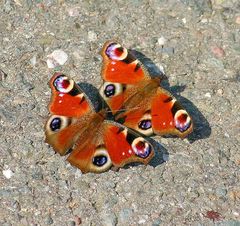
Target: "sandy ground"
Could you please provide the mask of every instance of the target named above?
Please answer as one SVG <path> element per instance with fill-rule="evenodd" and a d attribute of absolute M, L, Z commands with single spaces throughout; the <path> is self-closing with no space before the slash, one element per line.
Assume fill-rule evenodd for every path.
<path fill-rule="evenodd" d="M 238 0 L 151 0 L 113 1 L 15 0 L 0 0 L 0 7 L 0 91 L 0 143 L 1 169 L 0 182 L 1 186 L 0 225 L 4 226 L 17 225 L 79 225 L 108 226 L 145 225 L 149 226 L 166 225 L 224 225 L 233 226 L 240 225 L 240 192 L 239 173 L 240 157 L 239 150 L 240 54 L 240 4 Z M 150 164 L 127 167 L 116 172 L 111 170 L 102 174 L 81 174 L 80 170 L 73 167 L 53 152 L 51 147 L 45 144 L 43 127 L 48 115 L 47 107 L 50 97 L 49 79 L 55 70 L 60 70 L 82 83 L 88 83 L 98 88 L 102 83 L 100 74 L 101 60 L 99 53 L 104 42 L 110 39 L 118 39 L 127 47 L 137 51 L 142 54 L 144 62 L 152 74 L 163 68 L 169 80 L 162 84 L 177 97 L 191 114 L 195 125 L 194 132 L 186 139 L 153 137 L 159 143 L 160 149 Z M 68 56 L 67 62 L 50 70 L 47 65 L 47 56 L 57 49 L 63 50 Z"/>

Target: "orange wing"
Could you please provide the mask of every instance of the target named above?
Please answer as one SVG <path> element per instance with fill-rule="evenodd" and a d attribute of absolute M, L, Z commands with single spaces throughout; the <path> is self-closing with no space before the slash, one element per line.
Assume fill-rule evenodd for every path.
<path fill-rule="evenodd" d="M 122 104 L 123 104 L 127 97 L 125 93 L 125 89 L 144 81 L 151 79 L 147 71 L 138 59 L 129 51 L 116 42 L 110 41 L 106 42 L 102 50 L 101 54 L 103 58 L 102 77 L 104 81 L 105 81 L 103 85 L 100 89 L 100 93 L 107 103 L 113 112 L 114 113 L 121 108 Z"/>
<path fill-rule="evenodd" d="M 192 120 L 190 116 L 187 112 L 173 96 L 165 90 L 159 87 L 156 92 L 149 100 L 149 105 L 146 104 L 144 107 L 138 107 L 134 109 L 125 111 L 117 116 L 117 121 L 122 121 L 124 125 L 137 131 L 147 136 L 152 135 L 154 133 L 160 135 L 176 135 L 182 138 L 186 137 L 190 133 L 192 132 L 193 126 Z"/>
<path fill-rule="evenodd" d="M 137 58 L 130 52 L 125 48 L 119 44 L 115 42 L 111 41 L 107 41 L 109 42 L 106 42 L 101 52 L 103 59 L 102 76 L 104 80 L 110 82 L 114 83 L 129 84 L 135 84 L 143 80 L 150 79 L 150 78 L 147 72 L 143 66 Z"/>
<path fill-rule="evenodd" d="M 113 165 L 117 167 L 122 167 L 129 163 L 136 162 L 140 162 L 146 164 L 149 162 L 154 155 L 154 151 L 152 146 L 149 142 L 139 135 L 128 129 L 119 124 L 108 121 L 104 121 L 101 127 L 103 132 L 97 133 L 91 136 L 92 139 L 88 139 L 88 143 L 83 137 L 80 136 L 76 146 L 69 156 L 67 160 L 73 165 L 81 169 L 82 172 L 94 172 L 99 173 L 103 172 L 107 170 Z"/>
<path fill-rule="evenodd" d="M 128 50 L 117 43 L 113 42 L 107 42 L 104 46 L 102 51 L 103 63 L 102 76 L 105 82 L 101 88 L 100 92 L 119 122 L 123 122 L 124 125 L 137 131 L 145 135 L 149 136 L 155 133 L 161 135 L 176 135 L 183 138 L 192 131 L 193 125 L 191 117 L 169 92 L 160 87 L 160 79 L 152 79 L 143 66 Z"/>
<path fill-rule="evenodd" d="M 152 101 L 151 113 L 152 115 L 152 126 L 155 133 L 161 135 L 176 135 L 182 138 L 186 137 L 188 134 L 192 132 L 193 126 L 192 120 L 190 116 L 187 112 L 180 104 L 176 99 L 167 92 L 161 88 L 158 88 L 157 93 L 153 98 Z"/>
<path fill-rule="evenodd" d="M 73 80 L 66 76 L 59 73 L 56 73 L 50 81 L 50 86 L 52 89 L 52 100 L 49 106 L 49 109 L 52 114 L 48 120 L 45 126 L 46 142 L 50 144 L 54 149 L 57 152 L 61 155 L 69 154 L 67 160 L 73 165 L 79 168 L 84 172 L 95 172 L 99 173 L 107 170 L 113 165 L 121 167 L 130 162 L 141 162 L 146 164 L 153 157 L 154 153 L 151 144 L 139 135 L 131 131 L 119 124 L 108 121 L 105 121 L 105 112 L 103 111 L 96 113 L 80 88 Z"/>
<path fill-rule="evenodd" d="M 86 99 L 86 97 L 80 88 L 73 80 L 59 72 L 54 74 L 50 81 L 50 85 L 52 92 L 52 97 L 51 101 L 49 105 L 49 109 L 50 113 L 57 115 L 67 116 L 70 117 L 80 117 L 90 110 L 91 106 L 89 102 Z"/>
<path fill-rule="evenodd" d="M 52 115 L 49 118 L 45 125 L 46 142 L 50 144 L 54 149 L 62 155 L 66 153 L 73 145 L 78 136 L 79 128 L 78 124 L 75 124 L 77 120 L 85 115 L 89 114 L 93 111 L 92 107 L 78 85 L 71 79 L 65 75 L 59 72 L 54 74 L 50 81 L 50 85 L 52 92 L 52 96 L 51 101 L 49 105 L 49 110 Z"/>

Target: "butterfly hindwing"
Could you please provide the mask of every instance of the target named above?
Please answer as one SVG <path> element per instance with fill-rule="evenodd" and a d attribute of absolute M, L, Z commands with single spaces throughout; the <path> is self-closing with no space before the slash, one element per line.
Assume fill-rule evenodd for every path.
<path fill-rule="evenodd" d="M 160 87 L 159 87 L 156 94 L 153 95 L 149 100 L 150 105 L 147 105 L 121 113 L 116 117 L 117 120 L 122 122 L 124 125 L 137 131 L 144 135 L 149 136 L 154 134 L 163 135 L 176 135 L 183 138 L 191 132 L 193 126 L 191 118 L 187 112 L 173 96 L 169 93 Z"/>
<path fill-rule="evenodd" d="M 147 140 L 137 133 L 131 130 L 126 127 L 114 122 L 109 121 L 105 121 L 104 141 L 114 166 L 121 167 L 128 163 L 135 162 L 139 162 L 147 164 L 154 155 L 153 147 Z"/>
<path fill-rule="evenodd" d="M 190 116 L 187 112 L 175 98 L 169 93 L 160 87 L 157 90 L 157 94 L 153 96 L 152 101 L 151 111 L 152 119 L 152 126 L 153 130 L 156 134 L 163 135 L 176 135 L 182 138 L 186 137 L 190 132 L 192 132 L 193 127 L 192 120 Z"/>
<path fill-rule="evenodd" d="M 103 123 L 96 127 L 98 131 L 92 132 L 93 135 L 88 135 L 91 137 L 90 139 L 85 137 L 80 136 L 73 150 L 69 156 L 67 160 L 73 165 L 81 169 L 83 173 L 90 172 L 100 173 L 109 169 L 113 165 L 117 167 L 122 167 L 129 163 L 136 162 L 140 162 L 146 164 L 149 162 L 154 155 L 154 151 L 152 145 L 145 139 L 136 133 L 119 124 L 105 120 Z M 85 140 L 82 143 L 81 140 Z"/>

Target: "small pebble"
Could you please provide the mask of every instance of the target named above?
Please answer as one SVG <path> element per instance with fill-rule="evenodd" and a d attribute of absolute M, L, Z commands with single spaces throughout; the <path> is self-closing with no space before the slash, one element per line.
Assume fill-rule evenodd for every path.
<path fill-rule="evenodd" d="M 227 194 L 227 190 L 224 188 L 218 187 L 220 188 L 216 188 L 216 192 L 215 190 L 217 196 L 219 197 L 223 197 Z"/>
<path fill-rule="evenodd" d="M 138 222 L 138 224 L 142 224 L 146 225 L 148 218 L 148 216 L 147 215 L 143 215 L 142 217 L 141 215 L 141 218 Z"/>
<path fill-rule="evenodd" d="M 9 13 L 13 8 L 13 7 L 10 0 L 6 0 L 4 3 L 3 8 L 3 12 Z"/>
<path fill-rule="evenodd" d="M 96 41 L 97 39 L 97 34 L 93 31 L 89 31 L 88 34 L 88 40 L 91 41 Z"/>
<path fill-rule="evenodd" d="M 223 89 L 218 89 L 217 92 L 218 95 L 222 96 L 224 92 Z"/>
<path fill-rule="evenodd" d="M 5 170 L 2 171 L 2 172 L 4 176 L 8 179 L 9 179 L 15 174 L 9 169 Z"/>
<path fill-rule="evenodd" d="M 74 175 L 75 177 L 75 179 L 80 179 L 78 178 L 82 177 L 82 172 L 78 169 L 77 169 Z"/>
<path fill-rule="evenodd" d="M 205 97 L 211 98 L 211 95 L 208 91 L 205 95 Z"/>
<path fill-rule="evenodd" d="M 37 60 L 36 56 L 33 56 L 30 60 L 31 65 L 34 66 L 35 66 L 37 61 L 36 58 Z"/>
<path fill-rule="evenodd" d="M 63 50 L 59 49 L 58 50 L 54 50 L 49 56 L 48 54 L 47 59 L 48 57 L 47 62 L 48 68 L 55 68 L 55 67 L 60 65 L 64 65 L 68 59 L 68 56 Z"/>
<path fill-rule="evenodd" d="M 225 54 L 224 50 L 220 47 L 214 46 L 216 47 L 212 47 L 211 50 L 214 55 L 218 58 L 221 58 L 225 56 Z"/>
<path fill-rule="evenodd" d="M 156 219 L 153 223 L 152 226 L 160 226 L 162 221 L 160 219 Z"/>
<path fill-rule="evenodd" d="M 15 4 L 21 7 L 22 7 L 22 4 L 20 0 L 14 0 Z"/>
<path fill-rule="evenodd" d="M 53 220 L 49 214 L 46 219 L 46 224 L 49 225 L 53 224 Z"/>
<path fill-rule="evenodd" d="M 74 218 L 75 226 L 78 226 L 82 224 L 82 220 L 79 216 L 75 216 Z"/>
<path fill-rule="evenodd" d="M 160 52 L 165 54 L 170 55 L 174 54 L 175 50 L 174 51 L 174 47 L 163 47 L 165 48 L 160 48 Z"/>
<path fill-rule="evenodd" d="M 114 213 L 110 213 L 112 214 L 101 214 L 101 217 L 103 225 L 108 226 L 115 226 L 117 223 L 117 219 Z"/>
<path fill-rule="evenodd" d="M 68 13 L 70 17 L 77 17 L 79 14 L 79 8 L 77 7 L 73 8 L 68 9 Z"/>
<path fill-rule="evenodd" d="M 207 23 L 208 21 L 208 19 L 204 18 L 200 21 L 203 23 Z"/>
<path fill-rule="evenodd" d="M 186 18 L 183 18 L 182 21 L 185 25 L 186 23 Z"/>
<path fill-rule="evenodd" d="M 119 221 L 123 222 L 127 222 L 130 217 L 131 217 L 133 213 L 133 209 L 127 208 L 123 209 L 122 209 L 119 214 Z"/>
<path fill-rule="evenodd" d="M 224 135 L 225 137 L 229 138 L 231 136 L 229 134 L 225 132 Z"/>
<path fill-rule="evenodd" d="M 234 211 L 233 210 L 233 215 L 238 217 L 240 214 L 238 212 Z"/>
<path fill-rule="evenodd" d="M 0 69 L 0 82 L 4 81 L 5 79 L 6 81 L 7 75 L 4 71 L 3 71 Z"/>
<path fill-rule="evenodd" d="M 166 42 L 167 41 L 162 35 L 159 39 L 158 37 L 158 44 L 161 46 L 163 46 Z"/>
<path fill-rule="evenodd" d="M 216 225 L 220 226 L 239 226 L 240 225 L 239 221 L 235 220 L 228 220 L 221 222 Z"/>
<path fill-rule="evenodd" d="M 235 21 L 237 25 L 238 23 L 240 26 L 240 16 L 237 16 Z"/>

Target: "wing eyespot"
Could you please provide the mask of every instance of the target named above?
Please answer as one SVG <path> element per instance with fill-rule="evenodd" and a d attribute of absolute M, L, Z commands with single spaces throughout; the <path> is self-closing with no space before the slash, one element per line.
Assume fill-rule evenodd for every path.
<path fill-rule="evenodd" d="M 68 117 L 56 115 L 52 115 L 48 120 L 46 125 L 46 129 L 51 133 L 56 133 L 61 130 L 65 128 L 71 124 L 71 120 Z"/>
<path fill-rule="evenodd" d="M 108 97 L 114 96 L 115 92 L 115 88 L 114 84 L 109 84 L 105 87 L 104 92 L 105 96 Z"/>
<path fill-rule="evenodd" d="M 106 164 L 108 160 L 107 156 L 103 155 L 96 155 L 98 156 L 94 156 L 92 160 L 93 165 L 98 166 L 96 167 L 101 167 Z"/>
<path fill-rule="evenodd" d="M 132 146 L 132 148 L 135 154 L 141 158 L 146 158 L 151 154 L 152 150 L 153 150 L 151 145 L 142 137 L 137 137 L 139 138 L 134 139 L 131 146 Z"/>
<path fill-rule="evenodd" d="M 145 135 L 148 136 L 152 135 L 153 134 L 152 121 L 152 117 L 150 112 L 146 112 L 143 116 L 139 121 L 138 124 L 138 128 L 139 132 L 140 132 Z"/>
<path fill-rule="evenodd" d="M 114 96 L 116 96 L 122 93 L 123 91 L 123 85 L 119 83 L 117 83 L 105 82 L 101 88 L 100 87 L 100 92 L 103 98 L 106 100 L 113 97 Z"/>
<path fill-rule="evenodd" d="M 151 128 L 152 128 L 152 124 L 150 119 L 144 119 L 140 121 L 138 127 L 139 125 L 139 128 L 143 130 L 147 130 Z"/>
<path fill-rule="evenodd" d="M 55 119 L 54 117 L 50 123 L 50 126 L 49 126 L 52 131 L 54 132 L 60 129 L 61 127 L 61 119 L 59 117 L 55 117 Z"/>
<path fill-rule="evenodd" d="M 123 60 L 127 57 L 128 53 L 128 50 L 120 45 L 121 44 L 114 43 L 110 43 L 107 47 L 105 51 L 105 53 L 110 59 L 119 61 Z"/>
<path fill-rule="evenodd" d="M 74 81 L 66 76 L 62 74 L 58 76 L 57 76 L 53 82 L 53 86 L 54 86 L 56 90 L 62 93 L 69 93 L 74 87 Z"/>
<path fill-rule="evenodd" d="M 174 121 L 176 129 L 177 129 L 181 132 L 183 133 L 184 132 L 188 129 L 189 129 L 191 125 L 191 121 L 190 117 L 186 111 L 181 109 L 182 110 L 178 110 L 175 114 L 174 117 Z"/>
<path fill-rule="evenodd" d="M 93 171 L 98 172 L 102 172 L 107 170 L 112 166 L 112 162 L 107 150 L 104 146 L 101 146 L 97 147 L 93 157 L 92 158 L 92 167 L 91 167 Z"/>

